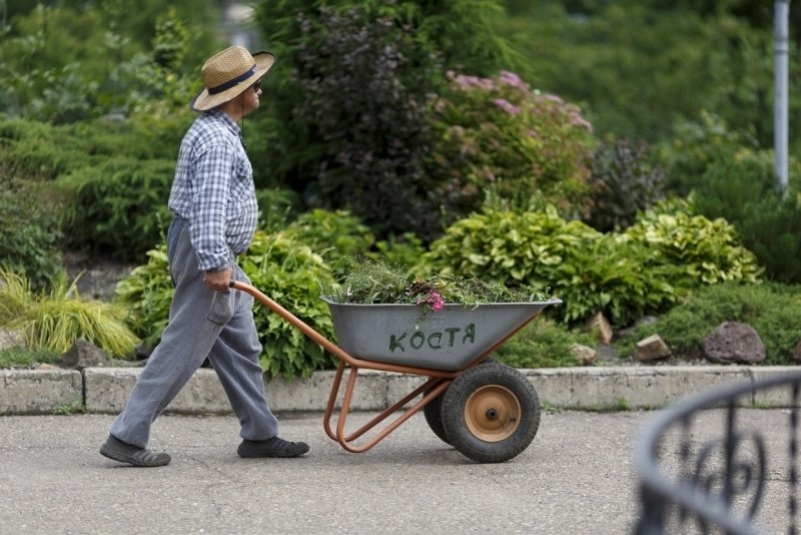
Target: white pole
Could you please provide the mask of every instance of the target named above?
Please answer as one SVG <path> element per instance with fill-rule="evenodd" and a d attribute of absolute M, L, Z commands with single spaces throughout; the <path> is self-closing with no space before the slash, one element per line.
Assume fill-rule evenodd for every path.
<path fill-rule="evenodd" d="M 788 34 L 789 0 L 776 0 L 775 5 L 775 91 L 774 116 L 774 136 L 776 173 L 779 180 L 779 185 L 782 191 L 786 191 L 788 183 Z"/>

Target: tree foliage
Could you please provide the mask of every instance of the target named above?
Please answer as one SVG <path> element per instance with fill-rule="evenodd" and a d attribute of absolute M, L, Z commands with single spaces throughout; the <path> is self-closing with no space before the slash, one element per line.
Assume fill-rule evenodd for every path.
<path fill-rule="evenodd" d="M 719 116 L 735 130 L 754 136 L 764 148 L 772 145 L 773 79 L 772 11 L 767 2 L 724 1 L 682 2 L 621 0 L 614 2 L 575 1 L 538 3 L 536 10 L 522 12 L 504 23 L 505 31 L 530 60 L 520 74 L 541 89 L 585 105 L 589 117 L 601 135 L 609 134 L 653 142 L 667 139 L 678 120 L 697 120 L 704 110 Z M 800 25 L 791 26 L 790 71 L 791 125 L 801 120 L 801 57 L 798 46 Z M 797 21 L 801 9 L 793 9 Z"/>
<path fill-rule="evenodd" d="M 424 102 L 426 94 L 442 79 L 442 68 L 458 68 L 478 74 L 495 71 L 515 61 L 507 41 L 493 29 L 503 9 L 497 0 L 447 0 L 423 3 L 407 1 L 375 0 L 364 2 L 310 0 L 294 1 L 265 1 L 258 5 L 257 19 L 278 59 L 274 71 L 266 79 L 272 104 L 261 124 L 268 133 L 262 155 L 254 154 L 255 168 L 269 171 L 256 177 L 260 185 L 286 184 L 304 192 L 307 205 L 334 208 L 351 208 L 375 229 L 379 237 L 409 230 L 425 234 L 440 230 L 425 178 L 424 161 L 432 143 L 426 132 Z"/>

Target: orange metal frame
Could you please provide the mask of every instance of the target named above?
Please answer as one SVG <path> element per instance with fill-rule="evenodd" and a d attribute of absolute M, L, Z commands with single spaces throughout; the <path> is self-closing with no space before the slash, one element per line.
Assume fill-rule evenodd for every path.
<path fill-rule="evenodd" d="M 355 453 L 366 452 L 446 390 L 453 381 L 466 370 L 480 363 L 507 340 L 536 317 L 536 313 L 520 326 L 512 331 L 466 366 L 463 370 L 453 372 L 377 362 L 355 358 L 312 328 L 272 299 L 251 285 L 232 280 L 229 287 L 249 294 L 265 306 L 287 321 L 340 360 L 330 392 L 324 416 L 324 430 L 331 439 L 337 441 L 345 450 Z M 370 370 L 387 371 L 429 377 L 427 381 L 358 429 L 350 434 L 346 433 L 345 427 L 359 370 L 363 368 Z M 432 389 L 422 399 L 389 423 L 368 440 L 358 446 L 352 443 L 397 412 L 401 411 L 408 403 L 428 389 Z M 345 370 L 348 365 L 350 370 L 336 424 L 336 431 L 332 430 L 331 422 Z"/>

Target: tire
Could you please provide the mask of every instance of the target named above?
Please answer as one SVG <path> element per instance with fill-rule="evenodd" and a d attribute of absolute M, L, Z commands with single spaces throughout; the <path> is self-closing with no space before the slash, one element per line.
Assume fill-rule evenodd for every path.
<path fill-rule="evenodd" d="M 444 392 L 428 403 L 423 410 L 426 422 L 435 435 L 448 445 L 451 445 L 445 433 L 443 426 L 441 415 L 441 409 Z M 428 394 L 429 390 L 424 393 Z"/>
<path fill-rule="evenodd" d="M 441 412 L 442 402 L 445 392 L 444 392 L 424 407 L 423 411 L 425 419 L 429 427 L 434 433 L 439 438 L 448 445 L 452 445 L 445 433 L 442 422 Z M 498 362 L 492 357 L 488 357 L 479 364 L 481 365 Z M 428 388 L 423 395 L 426 395 L 432 390 Z"/>
<path fill-rule="evenodd" d="M 449 443 L 465 456 L 480 463 L 500 463 L 513 458 L 525 450 L 533 440 L 538 430 L 541 414 L 538 396 L 530 382 L 517 370 L 497 362 L 468 369 L 452 383 L 442 396 L 441 419 L 444 432 Z"/>

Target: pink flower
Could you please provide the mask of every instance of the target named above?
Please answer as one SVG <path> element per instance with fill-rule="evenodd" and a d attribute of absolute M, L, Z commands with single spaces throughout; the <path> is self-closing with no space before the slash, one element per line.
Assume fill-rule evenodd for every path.
<path fill-rule="evenodd" d="M 505 99 L 499 98 L 493 101 L 495 104 L 503 109 L 508 113 L 512 115 L 516 115 L 520 112 L 520 108 L 517 106 L 515 106 Z"/>
<path fill-rule="evenodd" d="M 499 81 L 505 84 L 522 90 L 523 91 L 527 92 L 530 90 L 530 86 L 521 80 L 517 74 L 507 71 L 501 71 L 499 77 Z"/>
<path fill-rule="evenodd" d="M 571 125 L 583 128 L 589 132 L 593 132 L 592 124 L 587 121 L 583 118 L 577 114 L 573 114 L 571 118 Z"/>
<path fill-rule="evenodd" d="M 425 298 L 418 301 L 416 305 L 423 306 L 429 308 L 434 312 L 441 310 L 444 306 L 444 301 L 441 295 L 436 291 L 432 290 Z"/>

